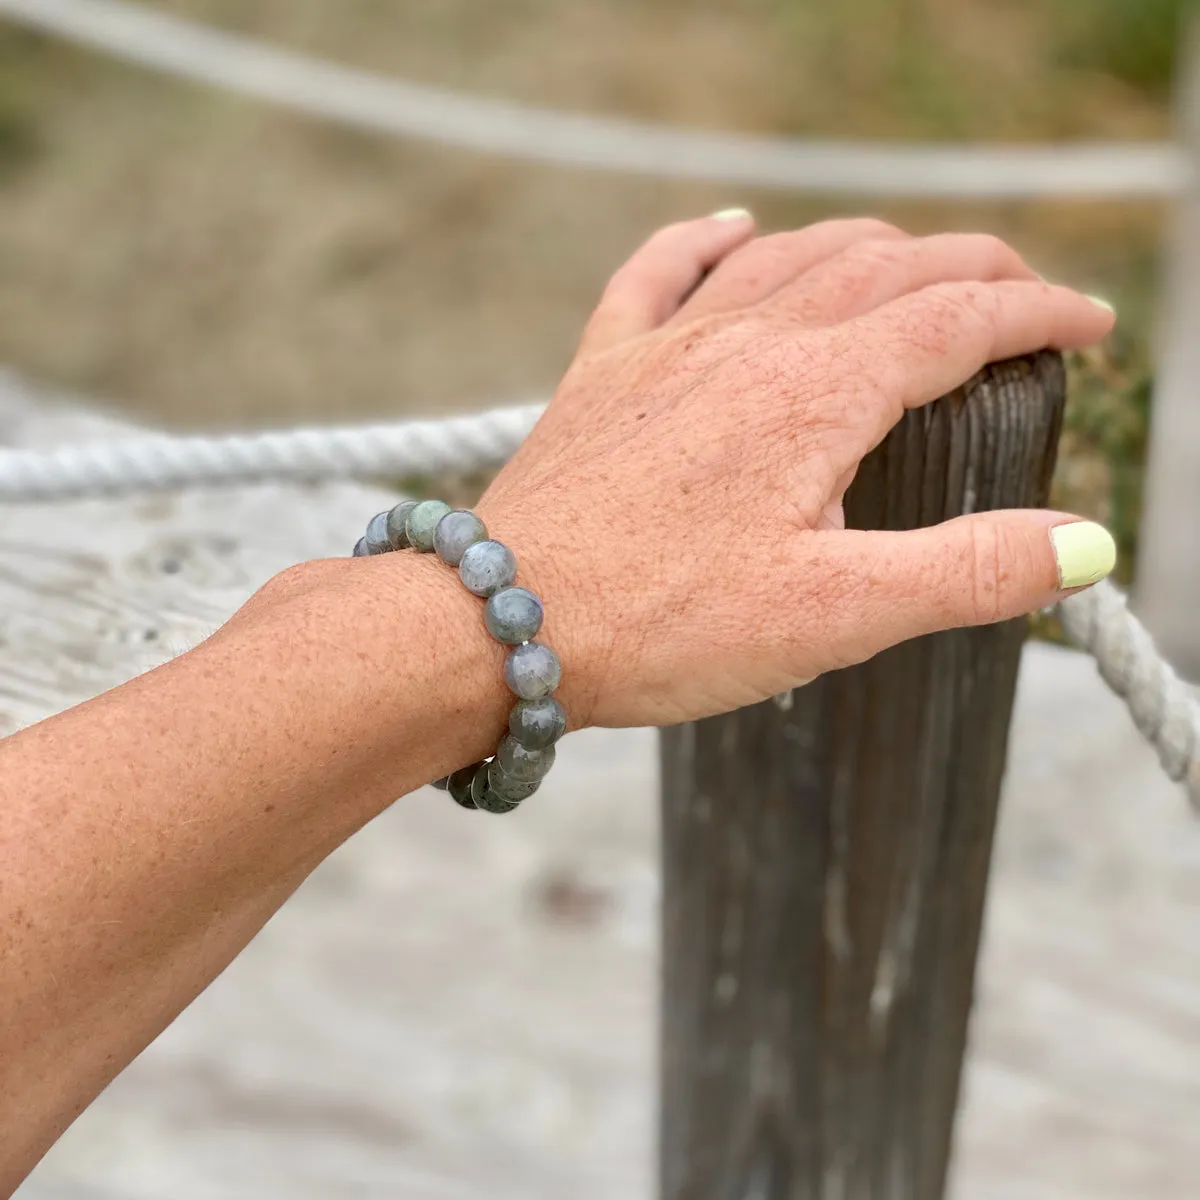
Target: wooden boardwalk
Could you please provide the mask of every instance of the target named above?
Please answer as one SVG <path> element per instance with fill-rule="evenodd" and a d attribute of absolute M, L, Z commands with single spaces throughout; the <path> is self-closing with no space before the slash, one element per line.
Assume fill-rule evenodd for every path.
<path fill-rule="evenodd" d="M 403 1197 L 418 1200 L 651 1200 L 653 1188 L 656 884 L 654 735 L 648 731 L 594 731 L 568 739 L 547 789 L 515 819 L 466 815 L 428 789 L 397 804 L 331 858 L 211 989 L 85 1114 L 17 1194 L 20 1200 L 234 1200 Z M 1027 650 L 996 858 L 953 1183 L 956 1200 L 1183 1200 L 1200 1195 L 1200 827 L 1085 658 L 1044 646 Z M 266 487 L 0 511 L 0 734 L 94 693 L 204 636 L 269 574 L 298 559 L 345 552 L 385 495 L 364 487 Z M 36 446 L 110 435 L 121 428 L 11 387 L 0 391 L 0 443 Z"/>

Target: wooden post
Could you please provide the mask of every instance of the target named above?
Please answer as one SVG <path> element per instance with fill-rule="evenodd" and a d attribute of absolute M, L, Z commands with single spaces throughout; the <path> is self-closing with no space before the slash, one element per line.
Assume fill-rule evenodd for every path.
<path fill-rule="evenodd" d="M 1180 48 L 1177 111 L 1178 134 L 1192 174 L 1176 212 L 1165 271 L 1164 310 L 1154 393 L 1136 588 L 1137 611 L 1169 660 L 1185 676 L 1200 681 L 1200 621 L 1196 620 L 1200 596 L 1200 403 L 1196 392 L 1200 374 L 1200 16 L 1194 17 Z"/>
<path fill-rule="evenodd" d="M 663 934 L 661 1200 L 937 1200 L 943 1193 L 970 1005 L 992 838 L 1025 621 L 914 640 L 797 691 L 789 712 L 772 703 L 663 732 Z M 991 367 L 960 391 L 906 417 L 862 467 L 845 505 L 851 527 L 903 529 L 932 524 L 965 512 L 1046 503 L 1066 388 L 1060 356 L 1044 354 Z"/>

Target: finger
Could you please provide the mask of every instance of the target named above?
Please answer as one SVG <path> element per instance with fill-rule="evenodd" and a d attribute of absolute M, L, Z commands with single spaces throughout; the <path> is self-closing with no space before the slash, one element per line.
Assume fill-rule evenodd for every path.
<path fill-rule="evenodd" d="M 1000 239 L 987 234 L 944 234 L 923 238 L 858 240 L 777 291 L 770 302 L 784 307 L 808 326 L 830 325 L 849 320 L 909 294 L 936 284 L 961 281 L 1038 280 L 1039 276 L 1023 260 L 1017 252 Z"/>
<path fill-rule="evenodd" d="M 857 662 L 899 642 L 945 629 L 986 624 L 1018 617 L 1050 604 L 1109 575 L 1116 561 L 1115 542 L 1104 527 L 1066 514 L 1036 510 L 1006 510 L 966 516 L 928 528 L 904 532 L 845 531 L 821 536 L 816 567 L 824 578 L 843 581 L 843 592 L 828 605 L 829 623 L 822 626 L 838 662 Z"/>
<path fill-rule="evenodd" d="M 1071 289 L 1033 281 L 1005 281 L 993 283 L 945 283 L 928 287 L 882 306 L 829 331 L 840 342 L 834 351 L 847 374 L 857 376 L 862 403 L 855 411 L 860 414 L 869 445 L 857 448 L 862 454 L 882 440 L 906 409 L 924 405 L 962 385 L 986 364 L 1047 348 L 1070 349 L 1096 343 L 1110 332 L 1116 320 L 1111 309 Z"/>
<path fill-rule="evenodd" d="M 581 350 L 595 353 L 660 327 L 720 260 L 754 235 L 754 219 L 746 210 L 728 210 L 710 217 L 667 226 L 655 233 L 612 277 L 583 335 Z"/>
<path fill-rule="evenodd" d="M 800 230 L 766 236 L 746 244 L 727 257 L 680 308 L 676 320 L 690 320 L 715 313 L 734 311 L 760 303 L 806 272 L 859 241 L 868 240 L 879 242 L 908 240 L 909 235 L 881 220 L 862 218 L 822 222 Z"/>

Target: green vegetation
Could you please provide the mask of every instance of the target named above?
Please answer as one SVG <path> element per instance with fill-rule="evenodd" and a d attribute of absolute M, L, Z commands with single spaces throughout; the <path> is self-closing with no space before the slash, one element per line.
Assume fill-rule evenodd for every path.
<path fill-rule="evenodd" d="M 1068 64 L 1106 73 L 1152 96 L 1164 98 L 1169 91 L 1176 50 L 1185 13 L 1196 6 L 1196 0 L 1055 0 L 1066 35 L 1065 45 Z"/>

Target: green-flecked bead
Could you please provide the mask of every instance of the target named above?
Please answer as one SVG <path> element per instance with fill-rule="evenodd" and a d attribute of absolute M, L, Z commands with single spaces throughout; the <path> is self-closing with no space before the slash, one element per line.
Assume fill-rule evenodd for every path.
<path fill-rule="evenodd" d="M 484 522 L 470 510 L 453 510 L 442 517 L 435 530 L 433 542 L 434 549 L 442 561 L 452 566 L 458 566 L 466 549 L 473 544 L 487 540 L 488 534 Z"/>
<path fill-rule="evenodd" d="M 526 748 L 533 750 L 541 750 L 556 743 L 565 733 L 567 725 L 567 715 L 562 705 L 550 696 L 539 699 L 519 701 L 510 714 L 509 727 L 511 735 Z"/>
<path fill-rule="evenodd" d="M 509 548 L 494 540 L 487 540 L 470 545 L 463 553 L 459 567 L 460 578 L 469 591 L 479 596 L 489 597 L 514 583 L 517 572 L 516 557 Z"/>
<path fill-rule="evenodd" d="M 543 606 L 536 595 L 524 588 L 518 587 L 507 587 L 493 594 L 487 601 L 484 614 L 485 624 L 491 635 L 503 644 L 516 645 L 532 640 L 541 628 L 544 617 Z"/>
<path fill-rule="evenodd" d="M 391 548 L 387 534 L 387 512 L 381 512 L 372 517 L 366 528 L 365 540 L 369 554 L 373 555 L 388 552 Z"/>
<path fill-rule="evenodd" d="M 473 764 L 452 773 L 447 779 L 447 790 L 452 798 L 462 807 L 473 810 L 476 806 L 472 796 L 472 784 L 478 769 L 482 764 Z"/>
<path fill-rule="evenodd" d="M 553 745 L 540 749 L 528 749 L 510 735 L 506 735 L 501 741 L 495 759 L 504 774 L 515 782 L 524 783 L 537 782 L 543 779 L 552 767 L 555 760 L 555 750 Z"/>
<path fill-rule="evenodd" d="M 419 502 L 414 500 L 406 500 L 397 504 L 387 514 L 387 534 L 390 546 L 394 550 L 402 550 L 409 546 L 407 531 L 407 519 L 409 515 Z"/>
<path fill-rule="evenodd" d="M 355 544 L 352 555 L 356 557 L 363 556 L 368 556 L 370 553 L 366 538 L 362 536 Z"/>
<path fill-rule="evenodd" d="M 540 780 L 524 782 L 513 779 L 505 773 L 497 760 L 493 760 L 488 765 L 488 783 L 491 790 L 498 798 L 510 803 L 520 803 L 534 794 L 542 784 Z"/>
<path fill-rule="evenodd" d="M 476 808 L 488 812 L 500 814 L 511 812 L 519 802 L 506 801 L 494 791 L 489 782 L 488 774 L 489 764 L 480 764 L 476 769 L 471 788 L 471 796 Z"/>
<path fill-rule="evenodd" d="M 507 657 L 503 669 L 506 683 L 514 693 L 522 699 L 533 700 L 549 696 L 558 686 L 561 681 L 561 664 L 557 656 L 549 647 L 537 642 L 528 642 L 514 648 Z"/>
<path fill-rule="evenodd" d="M 409 513 L 406 520 L 406 535 L 411 546 L 422 552 L 431 552 L 434 547 L 434 534 L 437 526 L 443 517 L 451 511 L 450 506 L 440 500 L 429 500 L 418 503 Z"/>

